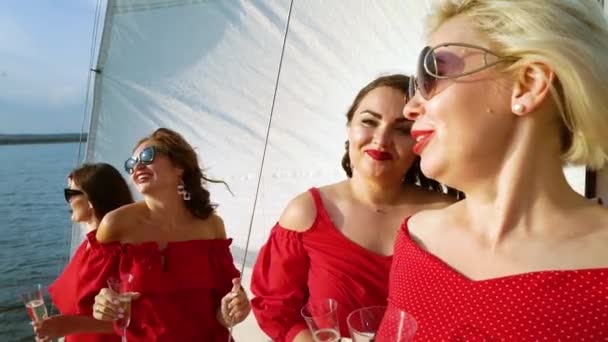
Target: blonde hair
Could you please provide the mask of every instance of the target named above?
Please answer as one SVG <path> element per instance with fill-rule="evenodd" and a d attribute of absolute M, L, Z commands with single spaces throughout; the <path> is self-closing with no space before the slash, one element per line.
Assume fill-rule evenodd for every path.
<path fill-rule="evenodd" d="M 567 129 L 567 136 L 564 142 L 562 158 L 567 163 L 579 165 L 583 164 L 596 169 L 602 168 L 608 161 L 608 22 L 602 9 L 596 0 L 437 0 L 427 22 L 427 29 L 432 33 L 447 20 L 456 16 L 464 16 L 470 19 L 474 28 L 483 33 L 491 40 L 494 51 L 501 55 L 517 58 L 519 60 L 507 69 L 511 71 L 532 63 L 541 63 L 549 66 L 556 75 L 557 81 L 552 87 L 553 99 L 560 113 L 563 124 Z"/>

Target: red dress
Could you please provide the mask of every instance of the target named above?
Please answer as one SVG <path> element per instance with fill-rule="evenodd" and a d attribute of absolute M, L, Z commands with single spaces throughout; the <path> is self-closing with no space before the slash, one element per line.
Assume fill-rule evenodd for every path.
<path fill-rule="evenodd" d="M 53 302 L 63 315 L 79 315 L 92 317 L 92 309 L 94 298 L 102 288 L 107 287 L 107 278 L 111 275 L 116 274 L 118 270 L 118 260 L 116 251 L 105 251 L 97 247 L 95 236 L 96 231 L 92 231 L 87 234 L 85 241 L 79 247 L 71 260 L 59 276 L 48 289 Z M 66 342 L 115 342 L 120 341 L 120 337 L 115 334 L 75 334 L 64 337 Z"/>
<path fill-rule="evenodd" d="M 386 305 L 388 290 L 388 277 L 392 257 L 378 255 L 364 248 L 345 237 L 333 224 L 323 205 L 318 189 L 312 188 L 310 192 L 314 200 L 317 214 L 314 222 L 309 229 L 301 233 L 285 229 L 277 224 L 272 230 L 266 245 L 261 250 L 253 270 L 251 288 L 255 297 L 251 301 L 253 311 L 262 330 L 276 342 L 291 341 L 301 330 L 308 329 L 299 311 L 310 299 L 334 298 L 338 303 L 338 317 L 342 336 L 349 336 L 346 317 L 352 311 L 365 306 Z"/>
<path fill-rule="evenodd" d="M 213 240 L 194 240 L 178 242 L 170 242 L 162 252 L 156 242 L 147 242 L 139 245 L 113 243 L 100 245 L 105 250 L 121 250 L 119 272 L 123 274 L 131 274 L 133 278 L 132 290 L 141 293 L 141 297 L 132 302 L 131 313 L 131 321 L 127 331 L 128 342 L 143 342 L 154 341 L 159 342 L 189 341 L 228 342 L 228 330 L 217 321 L 216 316 L 221 300 L 232 288 L 232 279 L 241 276 L 234 264 L 230 250 L 231 239 L 215 239 Z"/>
<path fill-rule="evenodd" d="M 473 281 L 463 276 L 436 257 L 420 248 L 410 237 L 406 219 L 403 225 L 395 246 L 394 262 L 391 271 L 389 293 L 389 306 L 407 311 L 414 316 L 418 324 L 417 340 L 426 341 L 608 341 L 608 268 L 558 271 L 538 271 L 478 281 Z M 394 329 L 395 323 L 385 317 L 377 341 L 388 341 L 387 334 Z"/>

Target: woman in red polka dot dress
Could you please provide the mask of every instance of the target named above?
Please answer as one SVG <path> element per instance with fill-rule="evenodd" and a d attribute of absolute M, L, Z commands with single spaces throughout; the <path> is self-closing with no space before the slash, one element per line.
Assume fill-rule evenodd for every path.
<path fill-rule="evenodd" d="M 416 318 L 418 325 L 417 340 L 442 341 L 608 341 L 608 210 L 581 196 L 568 185 L 562 168 L 565 163 L 601 168 L 607 165 L 608 157 L 608 23 L 596 0 L 451 0 L 437 2 L 430 15 L 428 43 L 419 60 L 414 91 L 404 110 L 404 115 L 415 122 L 411 132 L 417 143 L 412 149 L 421 156 L 421 167 L 425 175 L 465 192 L 467 198 L 446 208 L 418 213 L 405 220 L 396 242 L 389 287 L 389 307 L 406 310 Z M 386 315 L 376 341 L 390 341 L 398 322 Z"/>

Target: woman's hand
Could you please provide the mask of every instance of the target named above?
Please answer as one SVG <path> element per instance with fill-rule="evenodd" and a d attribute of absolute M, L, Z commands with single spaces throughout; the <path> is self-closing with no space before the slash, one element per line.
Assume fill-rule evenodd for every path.
<path fill-rule="evenodd" d="M 103 288 L 95 298 L 95 302 L 93 305 L 93 317 L 99 320 L 108 321 L 112 321 L 124 318 L 124 311 L 121 307 L 119 300 L 119 296 L 130 296 L 132 300 L 139 298 L 139 293 L 119 294 L 107 288 Z"/>
<path fill-rule="evenodd" d="M 233 286 L 233 290 L 221 299 L 221 310 L 222 320 L 226 323 L 225 326 L 230 327 L 243 321 L 247 317 L 251 310 L 250 302 L 245 292 L 240 284 L 241 280 L 239 277 L 232 280 Z"/>
<path fill-rule="evenodd" d="M 314 342 L 314 340 L 312 337 L 312 335 L 308 329 L 306 329 L 299 332 L 294 338 L 293 342 Z"/>

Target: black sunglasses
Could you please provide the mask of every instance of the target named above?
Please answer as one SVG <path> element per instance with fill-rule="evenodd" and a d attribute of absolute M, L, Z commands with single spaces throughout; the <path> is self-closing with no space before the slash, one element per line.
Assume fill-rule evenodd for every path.
<path fill-rule="evenodd" d="M 145 165 L 149 165 L 153 163 L 157 150 L 157 148 L 153 146 L 150 146 L 143 149 L 136 158 L 131 157 L 126 160 L 124 164 L 125 171 L 130 174 L 134 173 L 134 169 L 138 163 Z"/>
<path fill-rule="evenodd" d="M 485 48 L 475 45 L 463 43 L 444 43 L 433 47 L 425 46 L 418 57 L 416 76 L 410 77 L 410 82 L 408 94 L 409 99 L 412 99 L 417 91 L 427 100 L 433 97 L 437 87 L 438 80 L 447 79 L 452 79 L 473 74 L 491 67 L 503 62 L 517 60 L 514 58 L 500 56 Z M 480 52 L 483 53 L 483 65 L 467 70 L 467 66 L 464 62 L 464 58 Z M 460 48 L 455 50 L 453 47 Z"/>
<path fill-rule="evenodd" d="M 78 190 L 67 188 L 65 188 L 64 191 L 64 195 L 66 202 L 68 202 L 69 203 L 71 198 L 75 196 L 84 195 L 84 192 L 80 191 L 82 190 Z"/>

